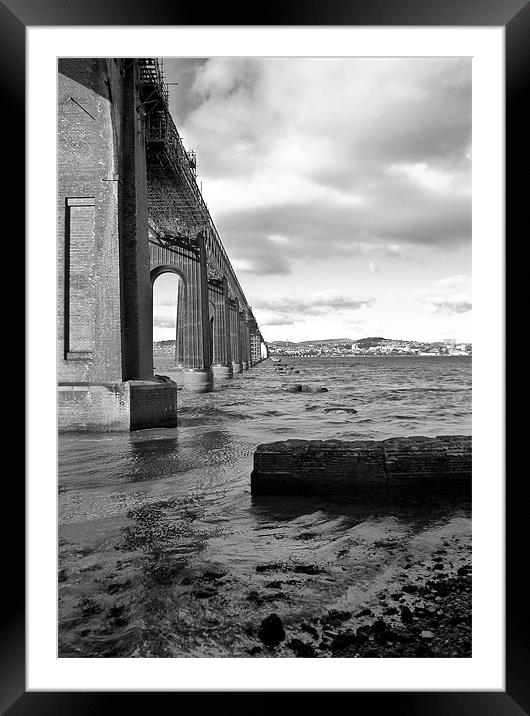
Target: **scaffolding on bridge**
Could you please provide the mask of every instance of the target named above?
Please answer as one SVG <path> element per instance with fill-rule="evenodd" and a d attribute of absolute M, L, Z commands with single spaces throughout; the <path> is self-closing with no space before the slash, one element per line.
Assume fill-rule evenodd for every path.
<path fill-rule="evenodd" d="M 227 267 L 229 286 L 243 304 L 248 304 L 196 181 L 196 157 L 194 152 L 186 150 L 170 113 L 168 88 L 164 76 L 162 61 L 157 58 L 138 58 L 139 74 L 138 90 L 143 112 L 148 168 L 148 209 L 150 229 L 157 240 L 170 244 L 173 237 L 184 238 L 193 241 L 199 232 L 203 232 L 210 257 L 217 257 L 218 270 L 221 262 Z"/>

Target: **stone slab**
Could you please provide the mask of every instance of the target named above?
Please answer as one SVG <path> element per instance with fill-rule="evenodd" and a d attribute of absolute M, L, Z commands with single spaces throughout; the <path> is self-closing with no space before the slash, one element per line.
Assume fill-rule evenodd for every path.
<path fill-rule="evenodd" d="M 346 495 L 361 499 L 392 500 L 426 496 L 471 498 L 471 436 L 441 436 L 396 438 L 380 441 L 340 441 L 290 440 L 258 445 L 254 455 L 254 468 L 251 475 L 251 490 L 253 494 Z"/>

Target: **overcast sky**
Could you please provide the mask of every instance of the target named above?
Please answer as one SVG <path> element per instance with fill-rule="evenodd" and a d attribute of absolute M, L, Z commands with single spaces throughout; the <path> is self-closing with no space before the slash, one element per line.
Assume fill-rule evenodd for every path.
<path fill-rule="evenodd" d="M 266 340 L 299 340 L 341 337 L 356 339 L 370 335 L 427 340 L 471 340 L 471 60 L 467 58 L 401 59 L 261 59 L 164 59 L 166 79 L 179 85 L 169 87 L 171 110 L 186 147 L 195 149 L 203 195 Z M 174 309 L 170 304 L 172 277 L 165 277 L 155 289 L 155 311 L 155 339 L 174 337 Z"/>

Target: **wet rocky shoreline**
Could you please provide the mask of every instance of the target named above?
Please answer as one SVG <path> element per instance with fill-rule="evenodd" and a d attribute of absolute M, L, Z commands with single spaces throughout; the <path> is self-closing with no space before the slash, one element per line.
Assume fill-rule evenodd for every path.
<path fill-rule="evenodd" d="M 264 619 L 257 633 L 260 643 L 247 650 L 251 656 L 263 656 L 282 646 L 282 656 L 287 656 L 285 649 L 292 651 L 292 656 L 305 658 L 328 657 L 353 657 L 360 658 L 391 657 L 396 658 L 471 657 L 471 571 L 469 546 L 452 542 L 434 551 L 431 560 L 418 562 L 406 561 L 403 565 L 402 576 L 406 581 L 398 590 L 382 589 L 373 604 L 354 613 L 335 609 L 300 622 L 299 629 L 304 634 L 290 638 L 281 625 L 281 618 L 275 613 Z M 260 595 L 253 594 L 252 598 L 258 602 Z M 281 580 L 273 586 L 281 588 Z"/>
<path fill-rule="evenodd" d="M 286 392 L 279 387 L 283 376 L 267 361 L 213 393 L 196 397 L 182 394 L 178 427 L 129 434 L 61 436 L 59 458 L 58 651 L 60 658 L 274 658 L 469 657 L 471 648 L 471 507 L 460 498 L 451 502 L 446 494 L 434 502 L 404 500 L 401 504 L 364 503 L 330 496 L 252 495 L 250 481 L 256 445 L 276 440 L 375 440 L 410 435 L 470 434 L 470 363 L 448 359 L 356 360 L 354 376 L 350 361 L 297 361 L 301 384 L 328 387 L 329 392 Z"/>
<path fill-rule="evenodd" d="M 430 536 L 425 550 L 403 549 L 397 537 L 380 538 L 370 546 L 375 559 L 392 565 L 392 580 L 364 597 L 361 587 L 353 608 L 342 606 L 362 571 L 344 560 L 349 547 L 339 549 L 334 560 L 323 562 L 292 560 L 256 563 L 252 575 L 243 580 L 226 565 L 189 560 L 184 556 L 186 544 L 205 537 L 193 524 L 202 514 L 196 500 L 166 500 L 129 511 L 128 520 L 120 529 L 120 539 L 110 550 L 113 565 L 105 570 L 90 549 L 77 550 L 75 564 L 65 558 L 59 576 L 60 656 L 135 657 L 207 656 L 275 658 L 471 657 L 471 545 L 465 530 L 454 534 L 445 530 Z M 305 593 L 320 590 L 334 606 L 326 609 L 306 605 Z M 318 535 L 307 530 L 297 536 L 302 545 L 309 545 Z"/>

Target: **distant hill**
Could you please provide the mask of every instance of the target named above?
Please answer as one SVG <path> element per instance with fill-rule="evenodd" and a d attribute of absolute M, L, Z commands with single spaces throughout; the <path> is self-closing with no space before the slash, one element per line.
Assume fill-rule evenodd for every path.
<path fill-rule="evenodd" d="M 373 346 L 377 346 L 391 341 L 394 339 L 388 339 L 381 337 L 367 337 L 356 341 L 357 346 L 364 349 L 369 348 Z"/>
<path fill-rule="evenodd" d="M 176 342 L 173 338 L 173 340 L 168 340 L 158 341 L 154 342 L 153 349 L 153 354 L 158 357 L 166 356 L 170 356 L 174 354 Z"/>
<path fill-rule="evenodd" d="M 359 349 L 364 350 L 372 347 L 384 345 L 388 343 L 402 343 L 427 345 L 427 342 L 404 339 L 394 339 L 374 336 L 355 340 L 348 338 L 322 339 L 316 339 L 296 342 L 292 341 L 275 341 L 267 342 L 268 347 L 276 348 L 286 348 L 290 346 L 310 346 L 338 344 L 356 344 Z M 153 343 L 155 351 L 166 353 L 175 349 L 175 340 L 164 340 Z M 432 345 L 442 345 L 442 342 L 433 342 Z"/>
<path fill-rule="evenodd" d="M 289 341 L 278 341 L 268 342 L 267 345 L 274 347 L 303 346 L 312 345 L 325 345 L 347 343 L 356 344 L 359 349 L 364 350 L 372 347 L 384 345 L 388 343 L 396 343 L 425 344 L 425 342 L 406 339 L 402 339 L 388 338 L 372 336 L 355 340 L 348 338 L 324 339 L 316 339 L 297 342 Z"/>
<path fill-rule="evenodd" d="M 352 339 L 346 338 L 337 338 L 335 339 L 319 339 L 302 341 L 298 342 L 288 341 L 277 341 L 267 342 L 267 345 L 272 346 L 277 346 L 282 347 L 292 345 L 314 345 L 319 344 L 319 345 L 339 343 L 353 343 Z"/>
<path fill-rule="evenodd" d="M 353 343 L 352 339 L 348 338 L 337 338 L 335 339 L 327 339 L 313 340 L 303 341 L 299 342 L 300 345 L 315 344 L 315 343 L 322 344 L 345 343 Z"/>

